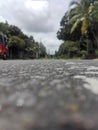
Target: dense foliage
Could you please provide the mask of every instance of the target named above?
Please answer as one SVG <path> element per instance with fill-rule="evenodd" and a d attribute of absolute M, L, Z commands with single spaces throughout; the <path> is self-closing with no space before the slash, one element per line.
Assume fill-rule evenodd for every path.
<path fill-rule="evenodd" d="M 7 36 L 8 40 L 8 46 L 9 50 L 10 58 L 36 58 L 45 57 L 46 53 L 46 49 L 44 45 L 42 44 L 44 43 L 39 43 L 34 40 L 33 36 L 29 36 L 25 34 L 21 31 L 21 29 L 14 25 L 9 25 L 8 22 L 2 23 L 4 22 L 0 22 L 0 32 L 1 32 Z"/>
<path fill-rule="evenodd" d="M 75 0 L 70 3 L 71 8 L 65 14 L 61 20 L 60 24 L 60 28 L 58 32 L 57 33 L 57 38 L 64 41 L 60 47 L 59 48 L 58 52 L 55 54 L 59 56 L 66 55 L 70 57 L 78 56 L 80 57 L 85 55 L 85 57 L 89 57 L 93 55 L 96 55 L 96 53 L 98 49 L 98 27 L 97 29 L 98 23 L 98 0 Z M 70 54 L 66 51 L 64 50 L 71 50 L 73 53 L 73 47 L 71 47 L 70 46 L 71 43 L 71 46 L 74 46 L 75 50 L 76 51 L 72 54 L 74 55 L 68 55 Z"/>

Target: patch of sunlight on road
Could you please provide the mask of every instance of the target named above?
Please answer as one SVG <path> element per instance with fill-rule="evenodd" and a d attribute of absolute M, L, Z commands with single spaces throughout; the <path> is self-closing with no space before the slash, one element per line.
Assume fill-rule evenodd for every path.
<path fill-rule="evenodd" d="M 93 93 L 98 94 L 98 79 L 93 77 L 91 78 L 86 77 L 86 76 L 77 75 L 73 77 L 76 79 L 80 79 L 84 81 L 85 82 L 83 86 L 87 89 L 91 90 Z"/>
<path fill-rule="evenodd" d="M 98 71 L 98 67 L 92 66 L 86 69 L 89 71 L 95 71 L 93 70 Z"/>
<path fill-rule="evenodd" d="M 78 65 L 76 64 L 80 65 L 83 63 L 79 63 L 71 62 L 66 62 L 66 65 Z"/>
<path fill-rule="evenodd" d="M 84 72 L 84 74 L 89 75 L 90 74 L 94 75 L 98 75 L 98 72 L 94 72 L 92 71 L 90 72 Z"/>
<path fill-rule="evenodd" d="M 85 81 L 89 83 L 87 85 L 87 83 L 83 86 L 86 88 L 92 91 L 93 93 L 98 94 L 98 79 L 96 78 L 86 78 Z"/>

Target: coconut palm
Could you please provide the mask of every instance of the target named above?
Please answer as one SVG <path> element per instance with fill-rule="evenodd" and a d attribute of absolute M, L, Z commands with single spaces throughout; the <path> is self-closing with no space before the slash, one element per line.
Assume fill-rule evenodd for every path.
<path fill-rule="evenodd" d="M 88 0 L 78 0 L 76 1 L 72 1 L 70 4 L 70 6 L 73 6 L 74 5 L 73 11 L 69 11 L 69 15 L 72 15 L 72 17 L 69 21 L 69 23 L 73 23 L 73 25 L 71 29 L 71 33 L 76 29 L 79 23 L 82 23 L 81 28 L 82 33 L 85 33 L 86 30 L 88 25 L 89 25 L 89 15 L 90 17 L 89 12 L 89 7 L 91 11 L 90 5 L 90 1 Z"/>
<path fill-rule="evenodd" d="M 70 4 L 70 5 L 72 8 L 69 12 L 69 16 L 71 16 L 71 18 L 69 20 L 69 24 L 72 24 L 71 33 L 77 28 L 80 23 L 81 23 L 81 30 L 82 34 L 84 34 L 88 35 L 90 40 L 92 41 L 92 49 L 95 45 L 94 44 L 94 42 L 97 43 L 96 45 L 98 48 L 98 30 L 95 25 L 98 25 L 98 0 L 75 0 L 77 1 L 72 1 Z"/>
<path fill-rule="evenodd" d="M 70 15 L 72 16 L 70 20 L 69 19 L 69 23 L 73 23 L 73 25 L 71 29 L 71 34 L 77 27 L 77 26 L 80 22 L 82 23 L 81 28 L 82 33 L 85 33 L 87 31 L 87 27 L 91 25 L 92 24 L 94 19 L 97 20 L 98 23 L 98 14 L 97 16 L 98 12 L 98 0 L 96 0 L 96 3 L 95 0 L 75 0 L 77 1 L 73 1 L 70 3 L 70 7 L 71 6 L 75 5 L 74 6 L 69 12 L 69 16 Z M 92 17 L 93 15 L 93 19 Z"/>

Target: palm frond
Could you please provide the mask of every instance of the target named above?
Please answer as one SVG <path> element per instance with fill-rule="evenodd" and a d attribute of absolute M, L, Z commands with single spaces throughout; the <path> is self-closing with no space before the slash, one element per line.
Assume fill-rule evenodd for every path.
<path fill-rule="evenodd" d="M 81 22 L 80 19 L 77 19 L 75 23 L 73 25 L 71 29 L 71 33 L 75 30 L 80 22 Z"/>
<path fill-rule="evenodd" d="M 95 7 L 94 5 L 90 5 L 88 11 L 88 13 L 92 13 L 94 11 Z"/>
<path fill-rule="evenodd" d="M 93 8 L 91 12 L 89 12 L 90 16 L 90 18 L 91 16 L 94 22 L 96 20 L 98 23 L 98 2 L 97 2 L 92 6 L 95 6 L 91 8 Z"/>
<path fill-rule="evenodd" d="M 76 14 L 78 15 L 74 15 L 69 21 L 68 24 L 70 24 L 74 22 L 75 21 L 77 20 L 75 19 L 79 19 L 81 15 L 82 14 Z"/>

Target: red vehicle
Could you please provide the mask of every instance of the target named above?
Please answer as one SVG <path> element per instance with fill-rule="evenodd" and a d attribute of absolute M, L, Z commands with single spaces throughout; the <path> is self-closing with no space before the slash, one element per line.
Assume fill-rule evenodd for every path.
<path fill-rule="evenodd" d="M 5 36 L 6 35 L 0 34 L 0 58 L 3 58 L 4 60 L 7 59 L 8 55 L 9 57 L 8 48 L 7 37 Z"/>

